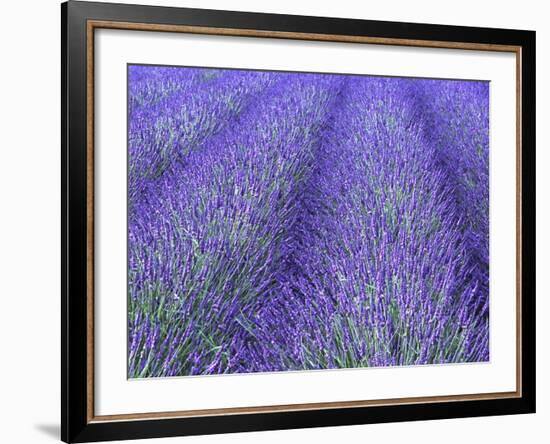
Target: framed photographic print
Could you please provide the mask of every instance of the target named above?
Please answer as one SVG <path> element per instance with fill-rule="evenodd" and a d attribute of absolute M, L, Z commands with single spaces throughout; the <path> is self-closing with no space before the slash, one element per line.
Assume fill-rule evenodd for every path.
<path fill-rule="evenodd" d="M 62 8 L 62 438 L 66 443 L 535 412 L 535 32 L 525 31 L 68 1 Z"/>

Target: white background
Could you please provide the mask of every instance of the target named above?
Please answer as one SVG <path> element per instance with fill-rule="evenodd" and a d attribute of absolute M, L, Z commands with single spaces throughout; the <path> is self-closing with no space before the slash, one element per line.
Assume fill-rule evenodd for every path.
<path fill-rule="evenodd" d="M 515 200 L 509 198 L 515 194 L 516 145 L 515 140 L 515 82 L 516 60 L 513 53 L 490 53 L 429 48 L 425 49 L 342 43 L 312 42 L 164 33 L 149 33 L 102 29 L 96 32 L 95 58 L 96 132 L 95 136 L 96 206 L 96 275 L 95 300 L 96 333 L 95 415 L 271 405 L 496 392 L 515 391 L 515 299 Z M 127 326 L 126 322 L 127 228 L 126 196 L 127 138 L 126 126 L 127 108 L 127 62 L 148 63 L 303 71 L 360 73 L 490 80 L 490 153 L 490 277 L 490 362 L 454 365 L 353 369 L 333 371 L 282 372 L 233 375 L 127 380 Z"/>
<path fill-rule="evenodd" d="M 1 12 L 5 19 L 1 28 L 0 111 L 2 138 L 0 153 L 0 193 L 2 217 L 0 221 L 0 276 L 2 280 L 0 315 L 0 389 L 1 441 L 11 443 L 32 443 L 53 442 L 57 439 L 60 406 L 59 385 L 60 200 L 59 107 L 59 2 L 52 0 L 31 1 L 8 3 Z M 435 1 L 359 2 L 355 0 L 307 1 L 280 0 L 262 4 L 255 1 L 157 1 L 149 0 L 150 4 L 363 18 L 370 19 L 531 29 L 537 29 L 537 119 L 538 227 L 537 240 L 538 382 L 538 413 L 534 415 L 493 418 L 483 418 L 301 430 L 159 440 L 154 442 L 216 443 L 293 442 L 404 442 L 438 443 L 491 442 L 509 443 L 521 441 L 544 442 L 550 418 L 549 384 L 544 375 L 550 374 L 548 345 L 550 324 L 543 321 L 550 307 L 547 297 L 550 287 L 545 277 L 550 261 L 547 251 L 550 247 L 550 238 L 546 227 L 550 213 L 550 201 L 542 191 L 550 189 L 550 176 L 546 172 L 550 161 L 548 129 L 550 89 L 544 80 L 549 78 L 550 31 L 548 27 L 548 14 L 541 1 L 525 0 L 521 2 L 464 0 L 451 6 Z"/>

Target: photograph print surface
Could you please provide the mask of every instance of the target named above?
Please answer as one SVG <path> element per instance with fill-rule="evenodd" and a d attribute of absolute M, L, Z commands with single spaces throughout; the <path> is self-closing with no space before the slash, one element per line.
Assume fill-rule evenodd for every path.
<path fill-rule="evenodd" d="M 489 83 L 485 81 L 429 79 L 138 65 L 128 65 L 128 378 L 136 378 L 483 362 L 489 361 Z"/>

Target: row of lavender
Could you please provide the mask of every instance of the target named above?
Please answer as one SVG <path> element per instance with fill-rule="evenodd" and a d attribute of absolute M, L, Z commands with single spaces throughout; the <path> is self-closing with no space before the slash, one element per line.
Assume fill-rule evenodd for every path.
<path fill-rule="evenodd" d="M 129 377 L 141 377 L 481 361 L 488 360 L 488 88 L 486 83 L 133 66 L 129 67 Z"/>

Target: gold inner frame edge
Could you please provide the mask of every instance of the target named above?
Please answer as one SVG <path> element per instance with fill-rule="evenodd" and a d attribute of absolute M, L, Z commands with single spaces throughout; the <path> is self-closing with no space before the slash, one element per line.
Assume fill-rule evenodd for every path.
<path fill-rule="evenodd" d="M 521 211 L 522 149 L 522 105 L 522 46 L 477 43 L 338 35 L 244 29 L 139 23 L 117 21 L 87 20 L 87 41 L 86 45 L 87 73 L 86 87 L 87 93 L 87 145 L 86 149 L 87 165 L 87 296 L 87 423 L 215 416 L 320 410 L 340 408 L 351 408 L 432 403 L 520 398 L 522 394 L 522 369 L 521 272 L 522 243 L 521 239 L 522 217 Z M 163 412 L 149 412 L 95 416 L 94 411 L 94 212 L 94 42 L 94 30 L 99 28 L 138 31 L 167 32 L 246 37 L 252 37 L 367 44 L 414 47 L 470 50 L 515 53 L 516 59 L 516 391 L 510 392 L 482 393 L 457 395 L 412 397 L 372 400 L 348 401 L 207 409 Z"/>

